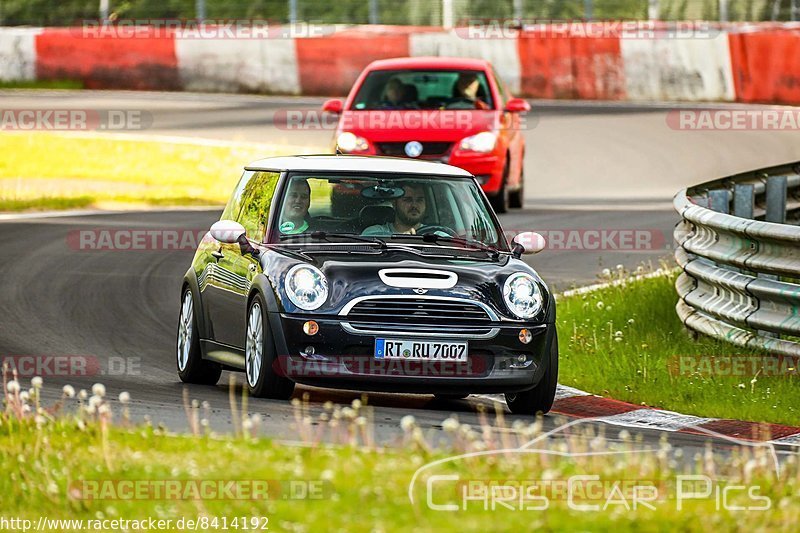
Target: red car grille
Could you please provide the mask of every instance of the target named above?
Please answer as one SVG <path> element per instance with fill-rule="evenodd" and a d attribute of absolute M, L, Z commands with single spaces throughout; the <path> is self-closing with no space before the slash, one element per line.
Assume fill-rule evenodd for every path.
<path fill-rule="evenodd" d="M 420 157 L 434 157 L 447 155 L 453 143 L 445 142 L 422 142 L 423 149 Z M 408 142 L 385 142 L 383 143 L 376 143 L 377 148 L 381 155 L 403 157 L 407 157 L 404 151 L 405 146 Z"/>

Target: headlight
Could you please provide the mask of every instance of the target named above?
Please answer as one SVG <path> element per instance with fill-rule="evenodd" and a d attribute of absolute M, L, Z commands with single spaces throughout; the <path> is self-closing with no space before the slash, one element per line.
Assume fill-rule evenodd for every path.
<path fill-rule="evenodd" d="M 494 149 L 497 138 L 496 133 L 486 131 L 463 139 L 459 146 L 460 149 L 470 151 L 485 153 L 490 152 Z"/>
<path fill-rule="evenodd" d="M 322 272 L 318 269 L 309 265 L 302 264 L 294 266 L 290 269 L 286 276 L 285 283 L 285 290 L 291 302 L 298 307 L 304 310 L 314 310 L 320 307 L 326 301 L 328 294 L 328 287 L 327 280 Z"/>
<path fill-rule="evenodd" d="M 340 150 L 344 152 L 365 151 L 369 149 L 369 144 L 367 140 L 362 137 L 357 136 L 351 132 L 342 132 L 337 138 L 337 145 Z"/>
<path fill-rule="evenodd" d="M 529 319 L 533 317 L 542 309 L 543 297 L 538 285 L 533 277 L 525 273 L 519 272 L 511 275 L 506 279 L 503 290 L 503 295 L 506 303 L 513 314 L 522 319 Z"/>

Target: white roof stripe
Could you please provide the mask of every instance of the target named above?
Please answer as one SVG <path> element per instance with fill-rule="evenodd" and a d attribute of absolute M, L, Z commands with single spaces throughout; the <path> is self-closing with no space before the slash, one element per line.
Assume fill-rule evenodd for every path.
<path fill-rule="evenodd" d="M 272 157 L 257 160 L 245 167 L 251 169 L 305 171 L 375 172 L 406 173 L 451 176 L 472 176 L 469 172 L 459 168 L 441 163 L 400 158 L 341 155 L 301 155 L 295 156 Z"/>

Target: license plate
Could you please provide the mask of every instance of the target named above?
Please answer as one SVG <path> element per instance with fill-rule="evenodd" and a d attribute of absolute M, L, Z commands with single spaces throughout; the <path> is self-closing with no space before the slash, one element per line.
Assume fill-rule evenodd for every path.
<path fill-rule="evenodd" d="M 375 344 L 374 355 L 376 359 L 396 359 L 417 360 L 468 361 L 468 342 L 443 342 L 377 338 Z"/>

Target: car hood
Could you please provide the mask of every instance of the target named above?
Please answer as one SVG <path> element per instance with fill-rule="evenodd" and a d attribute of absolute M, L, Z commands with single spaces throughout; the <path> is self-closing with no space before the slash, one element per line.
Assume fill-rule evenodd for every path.
<path fill-rule="evenodd" d="M 394 110 L 365 111 L 348 110 L 343 112 L 338 125 L 337 132 L 348 131 L 374 142 L 427 141 L 448 142 L 456 142 L 468 136 L 484 131 L 495 131 L 499 129 L 500 114 L 496 111 L 488 110 Z"/>
<path fill-rule="evenodd" d="M 361 296 L 392 295 L 411 295 L 420 294 L 414 289 L 424 289 L 424 297 L 455 297 L 481 302 L 495 310 L 499 316 L 514 319 L 506 309 L 502 293 L 503 284 L 508 276 L 515 272 L 525 272 L 533 276 L 539 283 L 547 303 L 550 291 L 533 268 L 520 260 L 504 254 L 498 261 L 486 261 L 481 254 L 475 254 L 476 259 L 447 259 L 421 256 L 408 251 L 393 249 L 381 251 L 376 248 L 352 246 L 349 253 L 324 250 L 304 250 L 301 256 L 294 251 L 274 249 L 264 256 L 264 273 L 270 275 L 273 287 L 283 288 L 285 274 L 293 265 L 303 262 L 319 268 L 325 275 L 328 281 L 329 296 L 327 302 L 319 309 L 319 313 L 336 314 L 350 301 Z M 454 286 L 446 288 L 432 288 L 430 282 L 420 276 L 418 284 L 407 280 L 415 277 L 414 270 L 438 271 L 456 274 L 457 280 Z M 379 273 L 386 269 L 401 270 L 402 282 L 406 287 L 390 286 L 383 281 Z M 430 248 L 430 253 L 436 253 L 434 248 Z M 547 314 L 546 304 L 542 314 Z M 409 271 L 408 277 L 402 271 Z"/>

